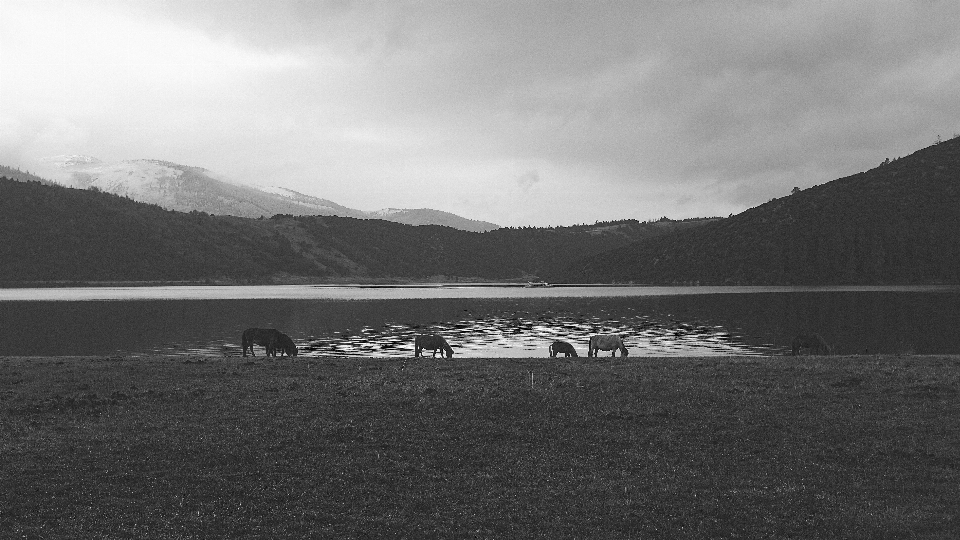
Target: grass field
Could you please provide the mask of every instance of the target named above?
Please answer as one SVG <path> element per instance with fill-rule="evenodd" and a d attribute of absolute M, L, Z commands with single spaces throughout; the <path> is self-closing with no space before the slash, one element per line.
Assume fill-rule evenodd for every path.
<path fill-rule="evenodd" d="M 670 538 L 960 538 L 960 357 L 857 357 L 396 360 L 200 358 L 0 358 L 0 537 L 31 538 Z"/>

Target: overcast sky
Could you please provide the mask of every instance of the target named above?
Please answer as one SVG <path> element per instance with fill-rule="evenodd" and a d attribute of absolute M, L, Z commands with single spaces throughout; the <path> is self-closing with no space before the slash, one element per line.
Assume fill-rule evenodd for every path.
<path fill-rule="evenodd" d="M 81 153 L 107 160 L 150 158 L 203 167 L 238 181 L 283 186 L 358 209 L 431 207 L 504 225 L 560 225 L 626 218 L 725 216 L 804 188 L 863 170 L 960 133 L 960 1 L 932 1 L 501 1 L 380 2 L 244 0 L 70 1 L 0 0 L 0 163 L 29 169 L 38 157 Z"/>

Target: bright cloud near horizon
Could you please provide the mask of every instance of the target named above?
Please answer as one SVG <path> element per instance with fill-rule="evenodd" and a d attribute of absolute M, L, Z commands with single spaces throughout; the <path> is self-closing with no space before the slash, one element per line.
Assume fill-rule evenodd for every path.
<path fill-rule="evenodd" d="M 960 3 L 953 0 L 880 1 L 563 1 L 559 0 L 385 1 L 0 0 L 0 163 L 30 170 L 40 157 L 84 153 L 107 161 L 147 158 L 203 167 L 240 182 L 282 186 L 358 209 L 433 208 L 504 225 L 561 225 L 617 219 L 680 218 L 734 214 L 790 192 L 872 168 L 885 159 L 905 155 L 960 132 Z"/>

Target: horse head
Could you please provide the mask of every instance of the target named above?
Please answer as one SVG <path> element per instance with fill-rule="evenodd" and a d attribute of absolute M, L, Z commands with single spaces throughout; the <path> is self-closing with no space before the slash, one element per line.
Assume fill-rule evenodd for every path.
<path fill-rule="evenodd" d="M 288 356 L 294 357 L 298 355 L 298 349 L 294 342 L 287 334 L 279 333 L 277 340 L 277 347 L 281 349 L 283 353 L 284 353 Z"/>

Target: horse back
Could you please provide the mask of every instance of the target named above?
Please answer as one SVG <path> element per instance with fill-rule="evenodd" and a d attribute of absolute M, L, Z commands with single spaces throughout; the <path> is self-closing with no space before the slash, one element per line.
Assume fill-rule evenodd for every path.
<path fill-rule="evenodd" d="M 610 350 L 623 348 L 622 338 L 620 336 L 612 334 L 607 334 L 601 335 L 592 336 L 590 342 L 592 348 L 598 348 L 602 350 Z"/>
<path fill-rule="evenodd" d="M 415 345 L 421 348 L 434 350 L 437 349 L 442 348 L 447 344 L 444 338 L 433 334 L 427 334 L 425 335 L 417 335 L 415 339 Z"/>
<path fill-rule="evenodd" d="M 272 342 L 275 343 L 279 340 L 282 333 L 275 329 L 249 328 L 242 333 L 242 340 L 247 343 L 254 343 L 260 345 L 265 345 Z"/>

